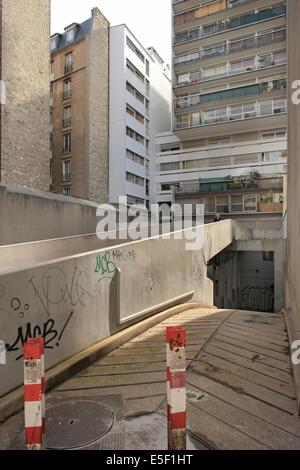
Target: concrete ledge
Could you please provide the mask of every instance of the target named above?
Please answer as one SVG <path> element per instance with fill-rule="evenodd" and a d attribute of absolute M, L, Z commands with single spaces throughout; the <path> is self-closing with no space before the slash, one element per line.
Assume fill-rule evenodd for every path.
<path fill-rule="evenodd" d="M 291 356 L 293 353 L 292 346 L 293 342 L 300 339 L 300 332 L 296 328 L 294 320 L 294 316 L 291 308 L 285 308 L 283 312 L 287 326 L 288 333 L 290 346 L 290 350 Z M 300 416 L 300 365 L 296 365 L 292 363 L 295 390 L 297 405 L 298 416 Z"/>
<path fill-rule="evenodd" d="M 146 331 L 150 328 L 175 315 L 191 309 L 201 308 L 214 309 L 215 307 L 192 302 L 176 306 L 144 320 L 139 323 L 129 327 L 108 338 L 73 356 L 64 362 L 46 372 L 46 388 L 48 392 L 100 359 L 132 339 Z M 22 410 L 24 405 L 23 392 L 23 386 L 0 399 L 0 423 L 6 420 L 13 415 Z"/>

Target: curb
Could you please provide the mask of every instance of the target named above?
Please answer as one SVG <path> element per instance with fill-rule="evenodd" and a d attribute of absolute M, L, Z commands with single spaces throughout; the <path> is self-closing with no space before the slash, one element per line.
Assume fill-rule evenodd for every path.
<path fill-rule="evenodd" d="M 215 307 L 211 306 L 195 303 L 186 303 L 169 309 L 144 320 L 117 333 L 112 336 L 101 341 L 68 359 L 46 372 L 46 391 L 48 392 L 100 359 L 132 339 L 146 331 L 150 328 L 175 315 L 191 309 L 201 308 L 214 309 Z M 10 417 L 22 410 L 24 406 L 24 390 L 22 386 L 6 395 L 0 399 L 0 423 L 2 423 Z"/>
<path fill-rule="evenodd" d="M 299 332 L 297 335 L 297 331 L 295 327 L 293 316 L 291 308 L 286 308 L 288 309 L 283 309 L 282 313 L 283 313 L 286 323 L 287 327 L 289 340 L 290 353 L 291 357 L 293 353 L 292 346 L 293 342 L 300 339 Z M 296 365 L 291 362 L 293 371 L 293 375 L 295 391 L 297 403 L 297 411 L 299 417 L 300 415 L 300 365 Z"/>

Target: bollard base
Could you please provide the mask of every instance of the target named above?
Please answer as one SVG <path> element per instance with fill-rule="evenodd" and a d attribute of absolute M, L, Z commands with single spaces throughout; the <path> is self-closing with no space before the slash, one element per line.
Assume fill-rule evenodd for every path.
<path fill-rule="evenodd" d="M 185 451 L 187 446 L 187 440 L 186 429 L 180 429 L 176 430 L 172 429 L 174 430 L 169 430 L 169 451 Z"/>

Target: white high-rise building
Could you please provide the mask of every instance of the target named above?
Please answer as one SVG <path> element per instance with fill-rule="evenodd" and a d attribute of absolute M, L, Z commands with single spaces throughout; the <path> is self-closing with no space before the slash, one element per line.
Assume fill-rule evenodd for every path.
<path fill-rule="evenodd" d="M 154 48 L 145 49 L 128 28 L 124 24 L 110 28 L 110 155 L 109 159 L 110 165 L 109 173 L 110 203 L 117 203 L 120 196 L 128 196 L 128 204 L 148 204 L 155 199 L 155 137 L 157 133 L 168 131 L 171 125 L 171 108 L 172 94 L 171 83 L 168 73 L 168 68 Z"/>
<path fill-rule="evenodd" d="M 206 222 L 212 221 L 218 212 L 223 217 L 235 218 L 253 228 L 280 228 L 284 207 L 284 181 L 287 163 L 287 66 L 286 41 L 286 1 L 272 0 L 172 0 L 173 20 L 173 109 L 172 132 L 160 134 L 157 139 L 156 178 L 156 193 L 158 202 L 201 203 L 205 205 Z"/>

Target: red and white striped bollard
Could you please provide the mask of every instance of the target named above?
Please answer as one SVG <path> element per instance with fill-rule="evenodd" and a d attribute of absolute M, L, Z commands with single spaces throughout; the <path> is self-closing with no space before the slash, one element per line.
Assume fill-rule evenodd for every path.
<path fill-rule="evenodd" d="M 36 339 L 31 339 L 26 343 L 24 345 L 24 400 L 25 422 L 25 443 L 28 450 L 41 450 L 43 446 L 44 428 L 44 400 L 43 400 L 45 385 L 43 358 L 42 358 L 44 351 L 44 340 L 40 338 Z"/>
<path fill-rule="evenodd" d="M 186 339 L 185 330 L 181 327 L 169 327 L 166 329 L 167 357 L 167 391 L 168 413 L 168 446 L 169 450 L 186 450 L 186 354 L 185 350 L 186 346 Z"/>

